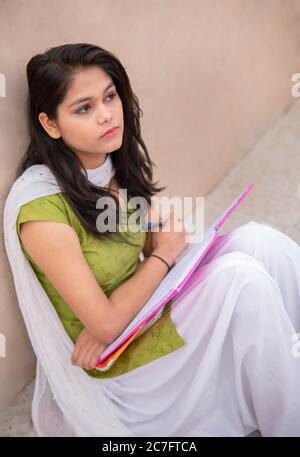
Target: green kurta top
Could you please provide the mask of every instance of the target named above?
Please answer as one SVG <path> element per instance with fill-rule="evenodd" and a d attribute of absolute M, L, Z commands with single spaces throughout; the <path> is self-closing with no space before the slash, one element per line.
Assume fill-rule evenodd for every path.
<path fill-rule="evenodd" d="M 20 224 L 32 220 L 54 221 L 64 223 L 72 227 L 78 235 L 83 254 L 100 287 L 108 297 L 118 287 L 132 276 L 141 262 L 139 256 L 144 246 L 147 234 L 141 228 L 138 232 L 131 231 L 129 225 L 126 232 L 122 232 L 131 242 L 139 245 L 138 247 L 122 242 L 117 242 L 112 239 L 98 239 L 84 228 L 68 202 L 62 193 L 56 193 L 51 195 L 34 199 L 21 207 L 17 220 L 17 229 L 22 249 L 54 307 L 67 333 L 75 345 L 78 336 L 85 327 L 77 316 L 59 294 L 43 272 L 35 263 L 26 251 L 20 237 Z M 123 374 L 157 359 L 174 351 L 186 344 L 178 332 L 170 316 L 170 306 L 174 299 L 166 304 L 161 318 L 157 321 L 139 337 L 128 346 L 109 370 L 102 372 L 96 369 L 84 370 L 88 375 L 98 378 L 110 378 Z M 128 215 L 134 209 L 127 207 Z"/>

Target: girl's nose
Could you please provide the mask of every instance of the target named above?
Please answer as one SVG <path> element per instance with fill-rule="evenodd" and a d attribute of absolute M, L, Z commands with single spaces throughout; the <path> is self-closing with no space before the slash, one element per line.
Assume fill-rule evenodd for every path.
<path fill-rule="evenodd" d="M 103 108 L 98 111 L 96 119 L 99 124 L 103 124 L 104 122 L 109 121 L 112 119 L 112 114 L 108 109 L 104 108 Z"/>

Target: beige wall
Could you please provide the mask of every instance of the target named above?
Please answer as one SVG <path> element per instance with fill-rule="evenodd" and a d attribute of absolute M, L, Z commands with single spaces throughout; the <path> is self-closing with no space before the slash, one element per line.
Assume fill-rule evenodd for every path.
<path fill-rule="evenodd" d="M 291 74 L 300 71 L 300 2 L 295 0 L 107 0 L 103 1 L 91 0 L 0 0 L 0 36 L 1 47 L 0 72 L 6 76 L 6 98 L 0 98 L 0 145 L 2 164 L 0 169 L 1 189 L 1 209 L 17 163 L 27 143 L 24 97 L 26 92 L 25 65 L 32 55 L 43 51 L 48 47 L 68 42 L 88 42 L 95 43 L 114 52 L 125 66 L 144 113 L 142 120 L 143 137 L 156 164 L 155 179 L 160 178 L 160 185 L 169 185 L 163 195 L 202 196 L 215 186 L 231 167 L 246 154 L 257 139 L 287 108 L 291 101 Z M 7 356 L 0 359 L 0 409 L 9 403 L 34 375 L 35 359 L 18 306 L 12 277 L 4 250 L 3 229 L 1 224 L 1 260 L 0 333 L 5 334 Z"/>

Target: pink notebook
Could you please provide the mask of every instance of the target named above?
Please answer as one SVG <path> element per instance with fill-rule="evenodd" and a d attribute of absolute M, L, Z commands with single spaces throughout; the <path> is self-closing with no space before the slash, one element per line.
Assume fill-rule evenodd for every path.
<path fill-rule="evenodd" d="M 238 196 L 218 219 L 205 231 L 204 235 L 200 241 L 192 244 L 185 250 L 177 260 L 175 264 L 159 285 L 148 301 L 118 338 L 105 349 L 97 363 L 95 369 L 102 371 L 106 371 L 114 364 L 118 357 L 134 339 L 138 337 L 151 326 L 161 317 L 164 307 L 170 300 L 175 298 L 192 276 L 211 247 L 220 235 L 219 230 L 225 222 L 253 188 L 255 184 L 251 184 Z"/>

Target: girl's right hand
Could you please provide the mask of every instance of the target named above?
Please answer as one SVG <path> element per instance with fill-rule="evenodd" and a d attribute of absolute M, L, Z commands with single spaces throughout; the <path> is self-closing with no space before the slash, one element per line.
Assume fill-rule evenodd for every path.
<path fill-rule="evenodd" d="M 187 245 L 186 236 L 186 231 L 182 220 L 179 219 L 173 211 L 171 211 L 165 222 L 164 226 L 158 230 L 158 228 L 151 232 L 153 252 L 152 253 L 160 255 L 167 261 L 173 264 L 179 256 L 185 249 Z M 158 221 L 158 218 L 154 216 L 150 220 L 154 222 Z M 176 228 L 176 231 L 173 230 Z"/>

